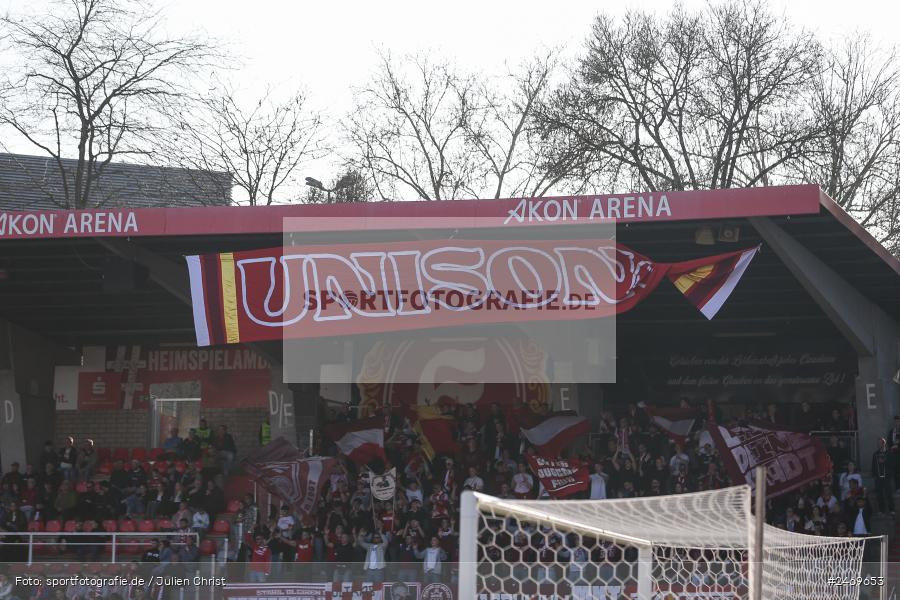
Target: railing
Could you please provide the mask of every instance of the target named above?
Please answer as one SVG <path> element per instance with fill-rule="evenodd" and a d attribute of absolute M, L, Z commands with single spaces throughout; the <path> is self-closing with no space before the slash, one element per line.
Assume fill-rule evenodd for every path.
<path fill-rule="evenodd" d="M 857 467 L 860 467 L 858 452 L 858 431 L 854 430 L 828 431 L 823 431 L 817 430 L 809 432 L 811 436 L 819 438 L 827 444 L 828 439 L 833 436 L 837 436 L 839 440 L 844 440 L 846 444 L 846 448 L 849 454 L 849 459 L 856 463 Z M 835 469 L 843 468 L 843 465 L 834 465 Z"/>
<path fill-rule="evenodd" d="M 3 542 L 3 546 L 19 546 L 28 544 L 28 564 L 33 564 L 35 546 L 41 547 L 76 546 L 104 546 L 111 543 L 111 558 L 109 562 L 116 563 L 117 553 L 117 546 L 133 546 L 139 543 L 146 547 L 146 542 L 138 541 L 134 538 L 160 539 L 170 537 L 182 538 L 186 536 L 193 537 L 199 550 L 199 533 L 159 532 L 29 532 L 8 532 L 4 535 L 19 537 L 27 537 L 27 542 Z M 74 542 L 70 539 L 79 537 L 88 537 L 96 539 L 88 542 Z M 228 540 L 226 536 L 224 548 L 227 556 Z M 173 546 L 182 546 L 183 542 L 173 542 Z M 52 541 L 40 541 L 43 537 Z"/>

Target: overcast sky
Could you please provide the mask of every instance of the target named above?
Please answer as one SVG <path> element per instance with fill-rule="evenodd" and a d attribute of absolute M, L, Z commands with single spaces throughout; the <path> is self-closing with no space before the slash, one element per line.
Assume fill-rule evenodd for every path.
<path fill-rule="evenodd" d="M 157 0 L 172 28 L 202 31 L 224 44 L 242 60 L 231 77 L 248 90 L 272 84 L 282 89 L 304 85 L 314 105 L 337 119 L 352 106 L 352 87 L 364 84 L 376 61 L 379 48 L 395 54 L 435 52 L 459 63 L 463 67 L 498 74 L 505 72 L 506 65 L 515 65 L 545 48 L 564 47 L 569 58 L 578 54 L 594 17 L 602 10 L 620 14 L 630 7 L 665 12 L 674 4 L 671 0 L 653 0 L 604 2 L 573 0 L 549 2 L 545 0 L 456 0 L 452 2 L 427 2 L 420 0 L 343 1 L 257 0 Z M 771 6 L 798 25 L 812 29 L 825 38 L 867 31 L 886 47 L 900 42 L 895 2 L 867 0 L 771 0 Z M 0 5 L 13 13 L 28 7 L 39 10 L 46 0 L 0 0 Z M 328 179 L 328 163 L 307 166 L 307 174 Z M 704 0 L 684 0 L 687 9 L 705 5 Z"/>

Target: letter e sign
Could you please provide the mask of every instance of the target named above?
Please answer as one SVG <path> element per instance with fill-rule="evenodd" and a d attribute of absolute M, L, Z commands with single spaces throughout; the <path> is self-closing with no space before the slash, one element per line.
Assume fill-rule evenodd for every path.
<path fill-rule="evenodd" d="M 865 384 L 866 397 L 867 409 L 876 409 L 877 405 L 873 402 L 876 398 L 876 394 L 875 390 L 876 384 L 872 383 Z"/>

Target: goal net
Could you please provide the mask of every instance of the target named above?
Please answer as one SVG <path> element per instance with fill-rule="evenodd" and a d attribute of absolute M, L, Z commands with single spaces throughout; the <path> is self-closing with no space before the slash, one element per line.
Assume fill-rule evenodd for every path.
<path fill-rule="evenodd" d="M 860 585 L 840 585 L 861 575 L 865 538 L 823 537 L 793 533 L 770 526 L 764 528 L 762 561 L 757 559 L 750 487 L 739 486 L 720 490 L 669 496 L 605 500 L 508 500 L 466 491 L 462 499 L 460 574 L 460 597 L 481 600 L 570 600 L 717 598 L 749 598 L 754 577 L 762 577 L 762 598 L 794 600 L 858 599 Z"/>

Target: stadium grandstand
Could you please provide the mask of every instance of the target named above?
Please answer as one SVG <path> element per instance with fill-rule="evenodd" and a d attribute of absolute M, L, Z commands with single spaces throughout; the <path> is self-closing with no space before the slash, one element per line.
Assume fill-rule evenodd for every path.
<path fill-rule="evenodd" d="M 771 457 L 767 522 L 774 528 L 825 539 L 889 535 L 891 556 L 900 551 L 894 533 L 895 491 L 900 475 L 900 263 L 815 186 L 782 187 L 567 198 L 255 207 L 228 206 L 228 200 L 156 206 L 127 197 L 85 212 L 13 203 L 0 212 L 0 465 L 0 549 L 17 574 L 37 564 L 48 573 L 74 561 L 225 561 L 247 564 L 250 582 L 299 582 L 301 576 L 332 583 L 397 581 L 455 589 L 460 571 L 460 496 L 467 489 L 505 500 L 554 499 L 610 500 L 709 492 L 748 482 L 733 456 L 753 450 L 741 432 L 751 430 L 794 441 L 799 463 L 783 447 Z M 667 267 L 672 285 L 650 286 L 628 310 L 615 311 L 615 355 L 605 356 L 585 319 L 552 317 L 553 328 L 580 342 L 578 356 L 555 357 L 549 349 L 524 387 L 510 377 L 464 383 L 425 367 L 446 356 L 497 356 L 496 340 L 446 335 L 445 322 L 419 330 L 410 350 L 385 330 L 309 334 L 299 357 L 286 339 L 298 331 L 254 326 L 249 274 L 227 270 L 243 260 L 267 260 L 293 246 L 341 252 L 334 239 L 379 249 L 388 243 L 403 249 L 443 241 L 523 239 L 524 231 L 541 230 L 540 240 L 596 238 L 598 206 L 616 245 Z M 545 566 L 538 576 L 481 578 L 483 597 L 537 598 L 548 585 L 559 599 L 575 593 L 572 564 L 621 564 L 630 547 L 595 536 L 552 534 L 521 516 L 508 531 L 481 530 L 478 559 Z M 290 476 L 306 493 L 292 498 L 267 475 L 273 443 L 282 439 L 295 451 L 290 462 L 322 469 L 321 481 L 301 469 Z M 415 371 L 414 383 L 393 381 L 375 367 L 401 362 Z M 616 379 L 604 382 L 582 375 L 611 362 Z M 525 365 L 532 354 L 512 344 L 513 363 Z M 257 295 L 288 292 L 265 279 Z M 865 546 L 868 561 L 884 560 L 883 549 Z M 169 180 L 169 173 L 148 169 L 149 181 Z M 691 296 L 693 286 L 712 286 L 701 300 Z M 235 301 L 233 272 L 247 293 Z M 742 584 L 731 582 L 709 588 L 736 592 Z M 394 492 L 377 497 L 374 479 Z M 15 179 L 0 169 L 0 186 Z M 541 471 L 550 459 L 556 478 Z"/>

